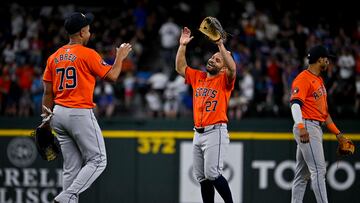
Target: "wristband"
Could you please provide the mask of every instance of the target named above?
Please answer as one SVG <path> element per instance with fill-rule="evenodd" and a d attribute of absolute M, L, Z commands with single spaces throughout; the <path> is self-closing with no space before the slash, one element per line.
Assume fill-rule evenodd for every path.
<path fill-rule="evenodd" d="M 329 131 L 336 135 L 340 134 L 341 132 L 340 131 L 333 122 L 329 124 L 327 124 L 327 129 L 328 127 Z"/>
<path fill-rule="evenodd" d="M 338 139 L 344 136 L 343 135 L 341 132 L 338 134 L 336 134 L 336 138 Z"/>
<path fill-rule="evenodd" d="M 297 126 L 299 129 L 304 129 L 305 127 L 303 123 L 298 123 Z"/>

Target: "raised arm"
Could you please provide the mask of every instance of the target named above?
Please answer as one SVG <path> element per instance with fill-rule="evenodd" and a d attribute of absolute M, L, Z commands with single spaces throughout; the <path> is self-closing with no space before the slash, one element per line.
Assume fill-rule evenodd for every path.
<path fill-rule="evenodd" d="M 236 74 L 236 65 L 234 60 L 230 52 L 225 47 L 222 39 L 221 39 L 216 42 L 216 43 L 218 46 L 220 53 L 222 56 L 224 60 L 225 65 L 227 68 L 226 72 L 228 79 L 228 81 L 232 81 L 235 78 Z"/>
<path fill-rule="evenodd" d="M 128 43 L 122 43 L 120 47 L 116 48 L 116 56 L 115 61 L 113 65 L 111 70 L 107 73 L 106 78 L 109 81 L 115 82 L 120 74 L 121 73 L 123 60 L 127 57 L 129 53 L 132 49 L 132 45 Z"/>
<path fill-rule="evenodd" d="M 181 35 L 179 41 L 179 46 L 176 57 L 176 70 L 181 76 L 185 77 L 185 70 L 187 66 L 186 56 L 185 55 L 186 51 L 186 47 L 189 42 L 193 39 L 193 36 L 191 36 L 191 30 L 186 27 L 185 26 L 182 30 Z"/>

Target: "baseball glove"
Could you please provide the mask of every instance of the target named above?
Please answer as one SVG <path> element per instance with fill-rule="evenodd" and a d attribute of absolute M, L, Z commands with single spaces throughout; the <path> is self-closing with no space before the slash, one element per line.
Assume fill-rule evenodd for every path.
<path fill-rule="evenodd" d="M 209 16 L 204 19 L 203 20 L 200 25 L 199 30 L 201 32 L 210 40 L 213 42 L 215 42 L 221 39 L 222 39 L 225 41 L 227 37 L 227 34 L 218 20 L 214 17 Z"/>
<path fill-rule="evenodd" d="M 52 132 L 52 130 L 48 124 L 46 125 L 42 124 L 34 130 L 31 134 L 34 139 L 38 152 L 44 160 L 50 161 L 55 160 L 58 156 L 60 152 L 60 147 L 58 142 L 55 136 Z"/>
<path fill-rule="evenodd" d="M 339 140 L 339 144 L 337 148 L 337 153 L 340 157 L 341 156 L 353 155 L 355 151 L 355 146 L 352 141 L 344 136 L 342 137 L 344 138 Z"/>

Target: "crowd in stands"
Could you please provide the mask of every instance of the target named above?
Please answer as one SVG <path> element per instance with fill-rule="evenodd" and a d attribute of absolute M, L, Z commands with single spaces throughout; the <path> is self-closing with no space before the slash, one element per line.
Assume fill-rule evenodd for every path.
<path fill-rule="evenodd" d="M 102 6 L 57 5 L 49 6 L 22 6 L 15 3 L 2 7 L 0 15 L 0 116 L 18 116 L 23 117 L 40 115 L 43 89 L 42 84 L 42 74 L 46 65 L 47 57 L 57 49 L 67 43 L 68 39 L 62 24 L 65 15 L 73 11 L 93 12 L 96 18 L 91 26 L 92 37 L 88 45 L 99 52 L 107 63 L 111 64 L 114 60 L 115 48 L 123 42 L 130 42 L 133 46 L 133 53 L 124 61 L 122 74 L 115 84 L 99 80 L 95 88 L 94 101 L 97 105 L 96 111 L 97 115 L 107 117 L 120 116 L 147 117 L 163 117 L 174 118 L 192 115 L 192 90 L 175 71 L 175 58 L 181 27 L 188 26 L 195 37 L 188 47 L 187 52 L 188 65 L 203 70 L 207 60 L 216 50 L 216 46 L 204 38 L 197 30 L 200 22 L 206 16 L 216 16 L 229 34 L 226 43 L 237 64 L 237 76 L 234 91 L 229 103 L 229 118 L 240 119 L 244 117 L 289 116 L 290 85 L 295 76 L 307 66 L 306 54 L 308 49 L 316 44 L 323 43 L 337 57 L 324 75 L 328 93 L 329 111 L 337 116 L 349 118 L 360 117 L 360 21 L 348 22 L 347 27 L 330 24 L 325 20 L 314 20 L 311 24 L 301 18 L 301 14 L 294 10 L 273 11 L 269 9 L 259 8 L 253 1 L 235 1 L 226 7 L 218 1 L 199 2 L 196 6 L 186 1 L 173 2 L 136 0 L 123 2 L 121 7 Z"/>

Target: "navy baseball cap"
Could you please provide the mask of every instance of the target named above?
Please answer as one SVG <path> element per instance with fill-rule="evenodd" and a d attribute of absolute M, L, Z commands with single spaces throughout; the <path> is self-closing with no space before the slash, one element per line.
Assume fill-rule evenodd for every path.
<path fill-rule="evenodd" d="M 83 14 L 79 12 L 74 12 L 66 17 L 65 19 L 64 26 L 68 34 L 70 34 L 70 35 L 80 31 L 82 28 L 86 26 L 91 24 L 94 18 L 94 14 L 90 13 Z"/>
<path fill-rule="evenodd" d="M 335 56 L 330 54 L 328 50 L 325 46 L 321 45 L 319 45 L 312 47 L 309 51 L 307 57 L 309 61 L 309 64 L 312 64 L 316 62 L 319 58 L 326 57 L 330 59 L 336 58 L 335 57 Z"/>

